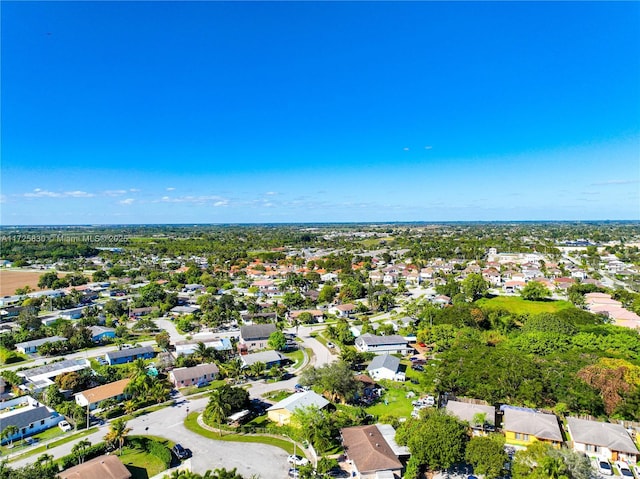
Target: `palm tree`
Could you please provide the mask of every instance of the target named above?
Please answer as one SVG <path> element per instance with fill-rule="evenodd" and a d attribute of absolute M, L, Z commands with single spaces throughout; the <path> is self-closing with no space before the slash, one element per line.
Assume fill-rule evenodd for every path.
<path fill-rule="evenodd" d="M 72 453 L 78 456 L 78 464 L 83 464 L 87 449 L 91 446 L 91 441 L 84 439 L 75 444 L 72 449 Z"/>
<path fill-rule="evenodd" d="M 239 357 L 225 363 L 224 368 L 228 377 L 234 379 L 238 378 L 242 374 L 243 364 Z"/>
<path fill-rule="evenodd" d="M 205 415 L 218 424 L 219 433 L 222 434 L 221 425 L 222 421 L 226 419 L 231 410 L 230 406 L 224 399 L 220 389 L 214 389 L 211 393 L 208 405 L 205 410 Z"/>
<path fill-rule="evenodd" d="M 129 376 L 133 382 L 135 382 L 146 377 L 147 377 L 147 372 L 146 365 L 143 359 L 138 358 L 132 362 L 129 368 Z"/>
<path fill-rule="evenodd" d="M 15 425 L 9 425 L 2 431 L 1 436 L 4 440 L 6 438 L 11 438 L 10 441 L 10 445 L 12 448 L 13 444 L 13 436 L 14 436 L 19 432 L 19 428 Z"/>
<path fill-rule="evenodd" d="M 252 376 L 256 377 L 260 377 L 264 372 L 266 369 L 266 364 L 263 362 L 259 361 L 251 365 L 249 369 Z"/>
<path fill-rule="evenodd" d="M 114 444 L 118 444 L 120 452 L 120 456 L 122 453 L 122 448 L 127 436 L 131 429 L 126 427 L 127 422 L 121 419 L 118 419 L 111 422 L 109 431 L 104 437 L 105 441 Z"/>

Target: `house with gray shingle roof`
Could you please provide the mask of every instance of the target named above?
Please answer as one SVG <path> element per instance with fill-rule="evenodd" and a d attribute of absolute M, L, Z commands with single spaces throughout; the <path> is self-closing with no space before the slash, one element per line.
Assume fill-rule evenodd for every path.
<path fill-rule="evenodd" d="M 44 344 L 56 342 L 60 341 L 65 342 L 67 341 L 67 338 L 59 336 L 53 336 L 51 337 L 38 339 L 24 342 L 16 343 L 15 348 L 20 352 L 25 354 L 29 354 L 36 353 L 39 347 Z"/>
<path fill-rule="evenodd" d="M 24 396 L 3 402 L 0 411 L 0 432 L 10 426 L 15 426 L 19 429 L 16 434 L 2 438 L 2 444 L 33 435 L 37 433 L 50 428 L 58 424 L 58 423 L 65 418 L 52 409 L 42 405 L 36 400 L 29 396 Z"/>
<path fill-rule="evenodd" d="M 489 429 L 494 430 L 496 414 L 495 407 L 482 404 L 470 403 L 453 400 L 449 400 L 445 408 L 447 413 L 458 418 L 460 420 L 468 423 L 473 435 L 486 435 Z M 480 418 L 485 418 L 481 421 L 479 421 Z"/>
<path fill-rule="evenodd" d="M 131 362 L 137 359 L 150 359 L 154 357 L 155 353 L 154 349 L 149 346 L 132 348 L 109 352 L 105 354 L 105 358 L 109 365 L 120 364 Z"/>
<path fill-rule="evenodd" d="M 387 379 L 397 381 L 405 381 L 406 379 L 405 372 L 400 364 L 400 360 L 398 357 L 387 354 L 383 355 L 379 355 L 373 358 L 373 359 L 367 368 L 367 371 L 374 380 Z"/>
<path fill-rule="evenodd" d="M 311 407 L 316 407 L 322 409 L 328 406 L 330 402 L 322 396 L 312 391 L 305 391 L 307 392 L 295 393 L 279 402 L 273 405 L 267 409 L 268 418 L 272 421 L 280 425 L 288 424 L 296 410 Z"/>
<path fill-rule="evenodd" d="M 284 358 L 284 356 L 278 352 L 273 350 L 269 350 L 260 352 L 248 354 L 240 356 L 240 358 L 244 366 L 244 367 L 248 367 L 255 363 L 260 362 L 264 363 L 268 368 L 279 365 Z"/>
<path fill-rule="evenodd" d="M 239 342 L 241 347 L 246 350 L 254 350 L 266 348 L 269 337 L 272 333 L 276 331 L 276 326 L 273 324 L 255 324 L 253 325 L 246 325 L 241 327 L 240 332 L 240 340 Z"/>
<path fill-rule="evenodd" d="M 598 456 L 605 457 L 611 461 L 622 460 L 633 463 L 637 461 L 640 455 L 639 451 L 626 429 L 622 425 L 581 419 L 569 417 L 567 420 L 567 426 L 571 437 L 574 450 L 593 456 Z"/>
<path fill-rule="evenodd" d="M 401 336 L 397 335 L 379 336 L 367 333 L 358 337 L 355 341 L 355 347 L 361 352 L 371 352 L 375 354 L 408 354 L 411 350 L 406 339 Z"/>
<path fill-rule="evenodd" d="M 219 369 L 217 365 L 213 363 L 209 363 L 205 364 L 201 364 L 191 367 L 176 368 L 171 371 L 169 375 L 170 380 L 176 388 L 181 388 L 196 385 L 206 385 L 217 377 L 219 373 Z"/>
<path fill-rule="evenodd" d="M 542 413 L 524 408 L 515 408 L 508 406 L 502 406 L 504 413 L 502 424 L 502 428 L 506 438 L 507 443 L 511 443 L 523 445 L 527 445 L 537 441 L 547 442 L 555 446 L 560 446 L 563 441 L 562 433 L 558 421 L 557 417 L 553 414 Z"/>

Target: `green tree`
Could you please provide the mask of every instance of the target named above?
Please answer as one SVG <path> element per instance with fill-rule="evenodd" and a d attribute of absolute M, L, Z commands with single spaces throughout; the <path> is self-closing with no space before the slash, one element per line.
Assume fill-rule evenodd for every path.
<path fill-rule="evenodd" d="M 337 293 L 336 287 L 330 284 L 325 284 L 321 289 L 318 296 L 318 303 L 330 303 L 334 300 Z"/>
<path fill-rule="evenodd" d="M 78 464 L 82 464 L 86 455 L 88 449 L 91 445 L 91 441 L 84 439 L 74 444 L 71 450 L 72 454 L 76 455 L 78 459 Z"/>
<path fill-rule="evenodd" d="M 487 479 L 494 479 L 500 477 L 504 474 L 504 464 L 508 461 L 508 457 L 504 449 L 504 437 L 500 435 L 495 435 L 488 437 L 472 437 L 466 447 L 465 458 L 469 463 L 473 465 L 475 473 L 483 476 Z"/>
<path fill-rule="evenodd" d="M 476 273 L 472 273 L 467 276 L 462 282 L 462 289 L 465 296 L 469 301 L 475 301 L 485 296 L 489 288 L 489 283 L 483 278 L 481 274 Z"/>
<path fill-rule="evenodd" d="M 110 424 L 110 429 L 104 437 L 105 441 L 119 447 L 120 455 L 122 454 L 122 448 L 131 429 L 126 427 L 127 423 L 122 419 L 115 419 Z"/>
<path fill-rule="evenodd" d="M 170 336 L 168 332 L 166 331 L 162 331 L 155 336 L 155 339 L 158 346 L 159 347 L 164 350 L 167 350 L 170 345 Z"/>
<path fill-rule="evenodd" d="M 551 295 L 550 291 L 541 283 L 537 281 L 529 281 L 521 291 L 521 297 L 526 300 L 535 301 L 539 301 L 545 299 Z"/>
<path fill-rule="evenodd" d="M 401 444 L 406 444 L 410 449 L 414 463 L 414 468 L 422 469 L 437 470 L 447 469 L 464 458 L 465 447 L 468 439 L 465 426 L 455 418 L 439 411 L 428 411 L 425 417 L 418 420 L 412 419 L 403 424 L 398 430 L 396 440 Z"/>
<path fill-rule="evenodd" d="M 269 337 L 268 342 L 268 346 L 272 349 L 280 351 L 284 350 L 286 347 L 286 338 L 283 332 L 279 331 L 274 331 Z"/>
<path fill-rule="evenodd" d="M 222 434 L 221 426 L 222 422 L 226 420 L 231 411 L 230 405 L 224 400 L 224 396 L 220 387 L 219 389 L 215 389 L 211 392 L 209 400 L 204 412 L 204 418 L 218 425 L 220 437 Z"/>
<path fill-rule="evenodd" d="M 9 425 L 4 428 L 0 434 L 0 437 L 3 439 L 11 438 L 10 440 L 10 444 L 13 445 L 13 436 L 14 436 L 19 432 L 19 428 L 15 425 Z"/>

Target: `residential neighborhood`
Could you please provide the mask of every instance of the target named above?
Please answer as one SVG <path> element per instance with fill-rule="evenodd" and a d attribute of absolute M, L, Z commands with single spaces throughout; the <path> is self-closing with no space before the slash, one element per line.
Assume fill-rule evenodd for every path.
<path fill-rule="evenodd" d="M 318 246 L 282 246 L 223 261 L 211 256 L 187 255 L 173 239 L 174 253 L 162 256 L 145 249 L 100 250 L 89 256 L 15 268 L 7 262 L 1 273 L 43 268 L 36 291 L 21 287 L 3 298 L 1 452 L 10 464 L 30 464 L 30 449 L 42 444 L 67 466 L 59 477 L 91 477 L 92 470 L 113 470 L 125 477 L 128 463 L 105 458 L 109 450 L 153 451 L 168 460 L 156 473 L 182 466 L 200 473 L 226 464 L 213 453 L 221 435 L 246 434 L 299 458 L 262 472 L 263 477 L 349 476 L 412 479 L 430 471 L 447 471 L 466 466 L 487 479 L 519 475 L 522 465 L 545 456 L 602 475 L 604 469 L 637 471 L 640 416 L 637 407 L 640 340 L 639 246 L 584 241 L 584 246 L 566 246 L 566 240 L 531 239 L 506 253 L 490 244 L 513 233 L 507 228 L 486 234 L 486 247 L 432 256 L 423 252 L 427 239 L 446 251 L 448 243 L 429 229 L 396 227 L 390 232 L 371 227 L 313 230 Z M 423 447 L 435 447 L 426 431 L 447 430 L 446 456 L 425 456 Z M 154 431 L 167 442 L 149 447 L 150 440 L 111 439 L 132 424 L 137 436 Z M 156 430 L 154 424 L 173 418 L 181 445 L 170 431 Z M 347 238 L 360 248 L 349 253 L 329 245 Z M 94 451 L 85 457 L 78 452 L 95 446 L 71 447 L 99 434 Z M 492 448 L 493 453 L 475 455 L 476 448 Z M 75 437 L 67 445 L 55 445 L 63 437 Z M 404 238 L 394 247 L 389 246 L 394 238 Z M 65 285 L 70 277 L 79 286 Z"/>

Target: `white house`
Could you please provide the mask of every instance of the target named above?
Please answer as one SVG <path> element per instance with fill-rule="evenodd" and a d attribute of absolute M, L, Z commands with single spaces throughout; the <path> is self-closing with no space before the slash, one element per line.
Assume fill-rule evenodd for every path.
<path fill-rule="evenodd" d="M 373 358 L 373 359 L 367 368 L 367 371 L 373 380 L 387 379 L 397 381 L 405 381 L 406 379 L 405 373 L 401 367 L 399 358 L 388 354 L 380 355 Z"/>
<path fill-rule="evenodd" d="M 58 424 L 64 417 L 59 414 L 54 410 L 43 405 L 33 398 L 29 396 L 22 396 L 17 398 L 0 403 L 0 428 L 3 430 L 12 425 L 18 428 L 16 434 L 2 438 L 1 443 L 9 442 L 29 436 L 50 428 Z"/>
<path fill-rule="evenodd" d="M 573 449 L 591 456 L 598 456 L 605 457 L 611 461 L 622 460 L 632 463 L 636 463 L 640 454 L 638 449 L 626 429 L 621 425 L 580 419 L 569 417 L 567 420 L 567 426 L 573 442 Z"/>
<path fill-rule="evenodd" d="M 355 341 L 355 346 L 358 351 L 363 352 L 371 352 L 378 355 L 381 354 L 408 354 L 411 350 L 406 339 L 399 335 L 379 336 L 367 333 L 358 337 Z"/>

